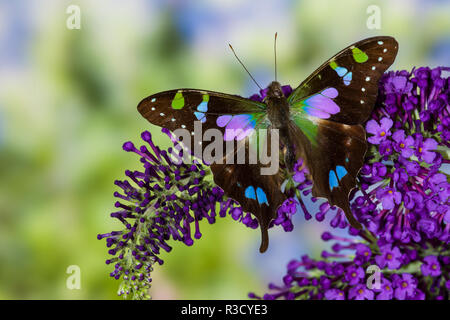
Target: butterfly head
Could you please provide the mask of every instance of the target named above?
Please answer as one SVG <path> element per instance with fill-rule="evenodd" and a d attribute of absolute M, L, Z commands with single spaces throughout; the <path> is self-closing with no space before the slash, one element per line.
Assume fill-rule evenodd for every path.
<path fill-rule="evenodd" d="M 280 83 L 276 81 L 272 81 L 268 88 L 267 96 L 266 98 L 270 100 L 280 100 L 284 98 L 285 98 Z"/>

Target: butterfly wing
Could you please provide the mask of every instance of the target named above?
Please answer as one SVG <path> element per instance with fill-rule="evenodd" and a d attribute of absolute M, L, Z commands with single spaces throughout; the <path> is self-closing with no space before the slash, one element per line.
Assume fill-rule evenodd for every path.
<path fill-rule="evenodd" d="M 194 125 L 195 121 L 201 124 L 202 132 L 211 129 L 219 130 L 225 143 L 232 143 L 233 147 L 223 151 L 223 157 L 211 164 L 215 183 L 221 187 L 228 196 L 239 202 L 244 211 L 252 213 L 258 220 L 262 234 L 261 252 L 266 251 L 268 244 L 268 236 L 267 229 L 270 222 L 276 215 L 277 208 L 284 201 L 285 197 L 280 190 L 282 172 L 277 171 L 268 175 L 262 174 L 265 168 L 270 167 L 270 163 L 262 163 L 258 155 L 261 150 L 260 146 L 268 146 L 269 157 L 271 148 L 267 141 L 271 142 L 270 129 L 265 104 L 237 96 L 209 91 L 190 89 L 180 89 L 163 92 L 147 97 L 139 103 L 138 110 L 147 120 L 154 124 L 176 132 L 176 129 L 186 129 L 193 135 L 198 134 Z M 208 145 L 201 136 L 202 143 L 199 147 L 203 156 Z"/>
<path fill-rule="evenodd" d="M 266 109 L 266 105 L 259 102 L 243 98 L 239 96 L 204 90 L 188 89 L 178 89 L 158 93 L 150 96 L 142 100 L 138 105 L 138 110 L 144 118 L 153 124 L 173 131 L 180 128 L 189 130 L 190 132 L 194 132 L 194 121 L 200 121 L 203 129 L 218 128 L 223 132 L 224 128 L 217 125 L 217 117 L 225 115 L 236 115 L 243 114 L 252 115 L 254 119 L 264 116 Z"/>
<path fill-rule="evenodd" d="M 229 164 L 225 163 L 221 164 L 213 164 L 211 168 L 214 175 L 214 182 L 226 190 L 229 196 L 239 202 L 245 211 L 253 213 L 258 220 L 262 235 L 262 240 L 260 248 L 260 252 L 266 252 L 268 245 L 268 226 L 272 219 L 276 218 L 276 213 L 278 208 L 286 198 L 285 194 L 281 192 L 281 186 L 282 182 L 285 178 L 285 171 L 279 169 L 280 158 L 278 154 L 279 149 L 278 142 L 278 136 L 273 138 L 270 126 L 261 125 L 260 128 L 244 139 L 237 142 L 236 152 L 231 156 L 236 163 L 240 153 L 248 155 L 244 164 Z M 277 152 L 274 156 L 275 162 L 265 164 L 260 161 L 260 158 L 256 164 L 246 164 L 251 162 L 248 158 L 253 154 L 261 155 L 261 152 L 272 156 L 271 152 Z M 267 147 L 267 150 L 261 151 L 262 146 Z"/>
<path fill-rule="evenodd" d="M 362 228 L 352 215 L 348 200 L 349 193 L 356 183 L 356 177 L 362 165 L 367 146 L 365 140 L 365 131 L 361 125 L 369 116 L 376 100 L 378 89 L 378 81 L 387 68 L 394 62 L 399 46 L 393 37 L 373 37 L 356 43 L 343 50 L 326 62 L 320 67 L 292 92 L 288 99 L 291 109 L 292 122 L 290 126 L 290 130 L 303 132 L 294 134 L 297 138 L 296 144 L 306 162 L 312 176 L 314 196 L 327 198 L 330 203 L 343 209 L 350 223 L 355 227 Z"/>

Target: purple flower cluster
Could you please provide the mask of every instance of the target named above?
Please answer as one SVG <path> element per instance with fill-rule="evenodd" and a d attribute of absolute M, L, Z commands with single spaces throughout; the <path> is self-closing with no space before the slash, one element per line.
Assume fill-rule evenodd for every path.
<path fill-rule="evenodd" d="M 283 278 L 283 283 L 280 287 L 271 283 L 268 288 L 273 292 L 265 294 L 261 297 L 253 293 L 248 294 L 250 298 L 263 299 L 295 299 L 358 300 L 412 300 L 435 299 L 440 300 L 449 299 L 450 281 L 450 249 L 442 244 L 437 248 L 431 247 L 421 248 L 417 246 L 407 246 L 388 244 L 380 246 L 377 242 L 372 239 L 368 231 L 360 232 L 350 227 L 349 232 L 352 237 L 341 237 L 335 236 L 328 232 L 322 233 L 322 240 L 327 241 L 333 240 L 337 242 L 332 247 L 332 252 L 322 251 L 322 259 L 315 260 L 305 255 L 299 260 L 292 260 L 287 267 L 287 273 Z M 359 234 L 360 238 L 355 238 L 355 234 Z"/>
<path fill-rule="evenodd" d="M 334 236 L 327 232 L 322 235 L 323 241 L 336 240 L 331 252 L 323 251 L 322 258 L 316 261 L 304 255 L 300 261 L 294 260 L 289 263 L 282 286 L 268 285 L 272 292 L 261 297 L 251 293 L 250 298 L 279 299 L 382 299 L 449 299 L 450 285 L 450 207 L 449 201 L 450 189 L 448 166 L 449 162 L 450 112 L 449 106 L 450 92 L 450 79 L 442 76 L 442 72 L 450 71 L 450 68 L 420 68 L 411 72 L 403 71 L 386 73 L 380 81 L 379 94 L 374 111 L 366 125 L 369 147 L 364 165 L 358 178 L 358 187 L 350 195 L 353 214 L 367 228 L 362 232 L 349 227 L 350 238 Z M 315 215 L 317 220 L 323 220 L 326 214 L 336 212 L 331 222 L 332 227 L 348 227 L 342 212 L 325 203 L 320 206 L 320 211 Z M 283 220 L 283 225 L 289 225 L 293 210 L 287 203 L 279 209 L 279 220 Z M 304 180 L 295 189 L 309 190 Z M 298 174 L 303 175 L 297 168 Z"/>
<path fill-rule="evenodd" d="M 378 103 L 371 118 L 366 125 L 370 147 L 366 163 L 362 168 L 360 179 L 361 183 L 360 192 L 352 205 L 353 212 L 373 233 L 387 242 L 397 240 L 404 243 L 425 241 L 425 239 L 435 239 L 445 242 L 450 241 L 450 207 L 449 202 L 450 188 L 444 168 L 449 162 L 448 153 L 450 125 L 449 116 L 449 79 L 441 76 L 443 70 L 450 72 L 450 68 L 420 68 L 410 73 L 403 71 L 386 73 L 381 80 Z"/>
<path fill-rule="evenodd" d="M 115 204 L 117 211 L 111 213 L 111 217 L 116 218 L 125 227 L 121 230 L 98 235 L 99 240 L 105 238 L 109 254 L 114 257 L 106 260 L 106 264 L 115 264 L 110 276 L 116 279 L 123 279 L 118 295 L 131 296 L 135 299 L 142 299 L 149 298 L 148 291 L 151 281 L 150 274 L 153 270 L 155 263 L 162 265 L 163 261 L 159 256 L 161 249 L 168 252 L 172 249 L 168 242 L 169 240 L 180 241 L 190 247 L 193 243 L 193 238 L 198 239 L 202 236 L 200 231 L 199 222 L 205 219 L 211 224 L 215 222 L 216 216 L 225 217 L 228 212 L 235 219 L 254 229 L 258 226 L 256 219 L 249 214 L 244 215 L 239 205 L 235 201 L 223 198 L 223 190 L 210 184 L 205 178 L 208 173 L 208 169 L 199 164 L 175 163 L 171 156 L 174 149 L 162 150 L 154 144 L 150 133 L 146 131 L 140 135 L 150 148 L 144 145 L 137 149 L 132 142 L 126 142 L 123 146 L 124 151 L 138 154 L 144 167 L 143 171 L 126 171 L 127 180 L 114 182 L 121 190 L 113 195 L 119 199 Z M 167 134 L 173 139 L 169 131 L 162 129 Z M 173 140 L 176 147 L 177 142 Z"/>

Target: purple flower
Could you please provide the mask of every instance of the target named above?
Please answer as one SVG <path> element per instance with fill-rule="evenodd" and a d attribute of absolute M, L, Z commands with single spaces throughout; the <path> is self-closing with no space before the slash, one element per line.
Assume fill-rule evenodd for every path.
<path fill-rule="evenodd" d="M 345 275 L 345 279 L 350 285 L 354 285 L 360 282 L 361 279 L 364 279 L 364 270 L 360 267 L 356 267 L 358 266 L 351 265 L 347 270 Z"/>
<path fill-rule="evenodd" d="M 393 140 L 397 143 L 394 144 L 394 149 L 398 152 L 400 152 L 403 157 L 408 158 L 413 154 L 414 150 L 411 148 L 414 144 L 414 139 L 410 136 L 405 137 L 405 133 L 404 130 L 397 130 L 392 136 Z"/>
<path fill-rule="evenodd" d="M 356 250 L 356 255 L 354 260 L 356 264 L 360 265 L 370 260 L 372 254 L 371 251 L 370 247 L 364 244 L 360 243 L 359 243 L 355 246 Z"/>
<path fill-rule="evenodd" d="M 374 292 L 367 288 L 365 284 L 358 284 L 350 289 L 348 297 L 353 300 L 373 300 L 374 296 Z"/>
<path fill-rule="evenodd" d="M 402 75 L 400 76 L 394 76 L 390 78 L 388 78 L 385 85 L 386 87 L 386 92 L 389 93 L 401 94 L 405 94 L 411 91 L 413 85 L 406 76 Z"/>
<path fill-rule="evenodd" d="M 302 183 L 306 180 L 305 175 L 306 174 L 308 174 L 308 170 L 306 168 L 303 163 L 303 160 L 300 158 L 295 164 L 293 170 L 294 168 L 294 171 L 293 180 L 298 183 Z"/>
<path fill-rule="evenodd" d="M 336 289 L 330 289 L 325 292 L 325 298 L 328 300 L 345 300 L 345 294 L 342 290 Z"/>
<path fill-rule="evenodd" d="M 435 277 L 441 275 L 441 269 L 440 264 L 436 256 L 430 255 L 423 259 L 424 261 L 421 266 L 421 270 L 423 274 L 422 275 Z"/>
<path fill-rule="evenodd" d="M 437 149 L 438 144 L 434 139 L 430 138 L 427 138 L 424 142 L 422 135 L 418 135 L 416 139 L 415 148 L 415 154 L 419 159 L 424 161 L 427 163 L 432 164 L 436 156 L 436 153 L 431 151 Z"/>
<path fill-rule="evenodd" d="M 376 300 L 391 300 L 393 296 L 394 292 L 394 289 L 391 282 L 385 278 L 384 277 L 381 281 L 380 288 L 378 289 L 373 289 L 378 292 L 379 292 L 376 298 Z"/>
<path fill-rule="evenodd" d="M 372 169 L 372 176 L 376 182 L 376 180 L 382 180 L 383 178 L 387 173 L 387 169 L 385 165 L 379 162 L 377 162 L 373 164 Z"/>
<path fill-rule="evenodd" d="M 400 300 L 404 300 L 407 298 L 411 298 L 414 296 L 417 285 L 417 281 L 411 274 L 405 273 L 401 275 L 394 274 L 393 279 L 394 277 L 394 283 L 395 291 L 394 295 L 396 299 Z"/>
<path fill-rule="evenodd" d="M 402 262 L 401 259 L 402 256 L 400 251 L 397 247 L 391 248 L 393 247 L 389 244 L 380 247 L 381 254 L 375 257 L 375 260 L 379 267 L 384 268 L 387 266 L 390 269 L 398 269 L 401 265 Z"/>
<path fill-rule="evenodd" d="M 367 139 L 370 143 L 375 144 L 379 144 L 384 141 L 387 137 L 391 135 L 390 128 L 392 127 L 393 123 L 392 119 L 386 118 L 382 118 L 379 125 L 376 120 L 371 120 L 367 122 L 366 129 L 367 132 L 373 135 Z"/>
<path fill-rule="evenodd" d="M 390 140 L 384 140 L 384 141 L 380 143 L 379 149 L 380 155 L 384 156 L 388 156 L 392 154 L 394 149 Z"/>
<path fill-rule="evenodd" d="M 395 204 L 400 204 L 402 198 L 401 193 L 392 188 L 388 187 L 379 190 L 376 195 L 378 199 L 380 199 L 382 203 L 384 209 L 388 209 L 389 210 L 394 208 Z"/>

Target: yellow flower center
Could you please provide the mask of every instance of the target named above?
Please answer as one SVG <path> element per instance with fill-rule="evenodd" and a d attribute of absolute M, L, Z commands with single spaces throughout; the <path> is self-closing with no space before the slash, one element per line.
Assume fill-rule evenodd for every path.
<path fill-rule="evenodd" d="M 385 288 L 387 291 L 390 291 L 391 289 L 389 285 L 386 285 Z"/>
<path fill-rule="evenodd" d="M 421 153 L 423 149 L 420 147 L 419 150 L 420 154 Z"/>
<path fill-rule="evenodd" d="M 389 190 L 388 193 L 391 194 L 394 192 L 391 190 Z"/>
<path fill-rule="evenodd" d="M 363 294 L 364 291 L 361 289 L 359 289 L 358 292 L 359 294 Z"/>
<path fill-rule="evenodd" d="M 408 286 L 407 282 L 402 282 L 402 287 L 405 288 Z"/>
<path fill-rule="evenodd" d="M 380 134 L 381 137 L 385 136 L 386 134 L 383 130 Z"/>
<path fill-rule="evenodd" d="M 356 277 L 356 273 L 354 271 L 351 275 L 352 277 Z"/>
<path fill-rule="evenodd" d="M 405 146 L 404 143 L 401 143 L 400 146 L 402 148 L 406 147 Z"/>
<path fill-rule="evenodd" d="M 388 254 L 387 257 L 388 260 L 391 260 L 392 259 L 392 255 L 390 254 Z"/>

